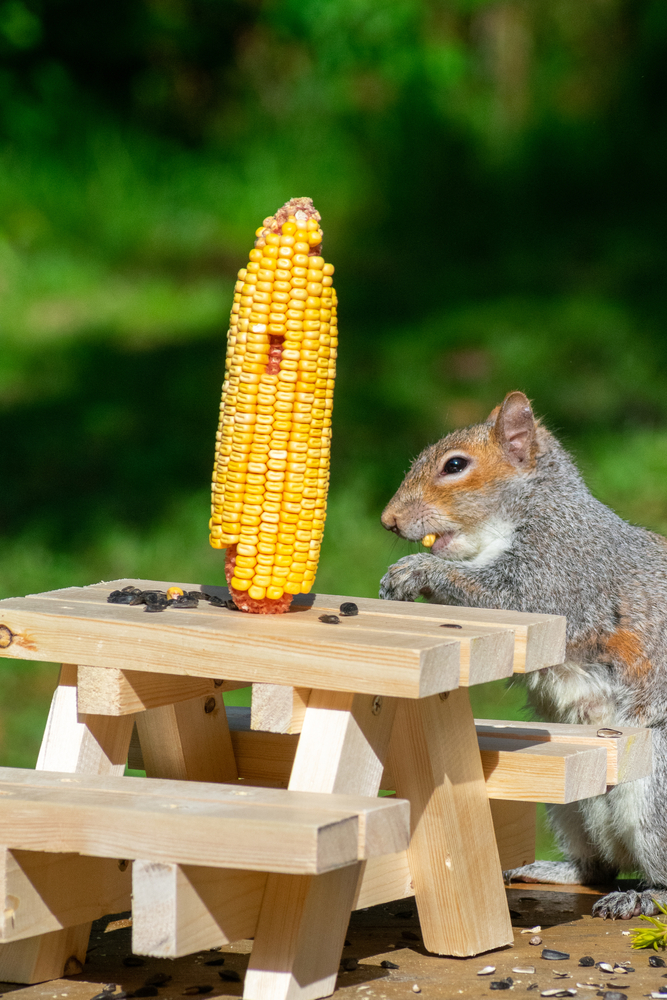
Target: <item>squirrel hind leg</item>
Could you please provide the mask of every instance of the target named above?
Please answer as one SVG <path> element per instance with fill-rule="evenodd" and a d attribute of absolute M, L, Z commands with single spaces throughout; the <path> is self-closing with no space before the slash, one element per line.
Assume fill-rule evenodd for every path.
<path fill-rule="evenodd" d="M 610 881 L 616 874 L 616 870 L 590 859 L 582 860 L 559 861 L 539 860 L 521 867 L 504 871 L 503 878 L 506 885 L 516 882 L 582 885 L 598 884 Z"/>
<path fill-rule="evenodd" d="M 649 889 L 640 892 L 633 890 L 612 892 L 598 900 L 592 908 L 592 916 L 598 916 L 604 919 L 630 919 L 639 915 L 654 916 L 661 912 L 656 904 L 656 900 L 667 907 L 667 889 Z"/>

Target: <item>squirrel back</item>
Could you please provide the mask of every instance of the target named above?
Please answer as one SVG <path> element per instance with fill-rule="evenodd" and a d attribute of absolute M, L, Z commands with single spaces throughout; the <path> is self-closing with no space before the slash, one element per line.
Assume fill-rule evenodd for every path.
<path fill-rule="evenodd" d="M 412 601 L 420 594 L 441 603 L 566 615 L 568 631 L 567 664 L 527 678 L 532 700 L 540 714 L 555 721 L 651 725 L 667 715 L 667 542 L 661 536 L 627 523 L 592 496 L 568 453 L 535 416 L 524 393 L 512 392 L 484 423 L 452 432 L 418 456 L 381 518 L 385 527 L 414 542 L 428 536 L 437 536 L 429 552 L 407 557 L 391 567 L 381 584 L 381 596 Z"/>

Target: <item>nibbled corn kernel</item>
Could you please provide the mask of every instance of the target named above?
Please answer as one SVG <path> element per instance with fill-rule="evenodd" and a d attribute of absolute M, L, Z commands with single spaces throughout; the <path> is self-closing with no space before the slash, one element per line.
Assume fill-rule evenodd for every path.
<path fill-rule="evenodd" d="M 215 549 L 227 548 L 226 573 L 236 604 L 244 610 L 266 613 L 284 612 L 295 594 L 309 592 L 314 581 L 326 513 L 334 384 L 337 349 L 337 297 L 332 285 L 333 266 L 322 258 L 320 217 L 309 198 L 292 199 L 258 229 L 247 267 L 240 269 L 231 317 L 213 477 L 210 542 Z"/>
<path fill-rule="evenodd" d="M 432 547 L 435 542 L 437 538 L 437 534 L 428 534 L 423 537 L 422 541 L 422 545 L 428 548 Z"/>

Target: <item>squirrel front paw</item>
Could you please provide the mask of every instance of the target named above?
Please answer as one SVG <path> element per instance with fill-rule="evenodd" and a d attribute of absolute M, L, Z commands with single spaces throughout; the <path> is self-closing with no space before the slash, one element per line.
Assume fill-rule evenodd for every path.
<path fill-rule="evenodd" d="M 649 890 L 639 892 L 632 890 L 611 892 L 596 902 L 592 909 L 592 915 L 601 917 L 605 919 L 629 919 L 638 915 L 652 916 L 661 913 L 654 901 L 657 899 L 664 904 L 667 899 L 667 893 L 663 890 Z"/>
<path fill-rule="evenodd" d="M 403 557 L 398 562 L 391 566 L 380 582 L 380 588 L 379 595 L 381 599 L 400 601 L 413 601 L 420 596 L 428 598 L 432 596 L 432 589 L 429 583 L 430 570 L 433 561 L 436 557 L 427 553 L 418 553 Z"/>

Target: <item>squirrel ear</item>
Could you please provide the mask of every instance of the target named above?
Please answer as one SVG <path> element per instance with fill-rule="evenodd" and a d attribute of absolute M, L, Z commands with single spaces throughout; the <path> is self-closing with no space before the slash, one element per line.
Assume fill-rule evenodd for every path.
<path fill-rule="evenodd" d="M 515 465 L 520 468 L 529 466 L 535 440 L 535 420 L 529 400 L 523 392 L 515 391 L 508 394 L 499 409 L 496 419 L 493 434 L 508 458 Z"/>

